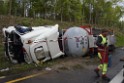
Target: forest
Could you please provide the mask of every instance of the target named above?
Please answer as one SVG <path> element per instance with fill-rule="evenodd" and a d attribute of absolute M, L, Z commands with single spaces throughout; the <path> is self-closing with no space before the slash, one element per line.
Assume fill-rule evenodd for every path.
<path fill-rule="evenodd" d="M 123 3 L 123 0 L 3 0 L 1 1 L 0 2 L 0 15 L 2 15 L 9 16 L 7 15 L 14 16 L 22 17 L 37 18 L 41 18 L 51 20 L 60 20 L 61 22 L 65 21 L 74 22 L 78 22 L 85 23 L 93 25 L 103 25 L 111 27 L 116 27 L 123 28 L 123 21 L 119 21 L 121 20 L 119 19 L 123 17 L 124 10 L 124 6 L 120 5 L 121 4 Z"/>

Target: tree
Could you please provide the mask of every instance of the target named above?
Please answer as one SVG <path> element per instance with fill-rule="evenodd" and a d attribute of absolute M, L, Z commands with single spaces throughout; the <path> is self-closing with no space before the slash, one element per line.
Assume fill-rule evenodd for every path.
<path fill-rule="evenodd" d="M 82 6 L 80 2 L 80 0 L 58 0 L 57 3 L 56 9 L 58 16 L 61 20 L 61 21 L 65 20 L 69 21 L 68 20 L 72 21 L 73 19 L 73 21 L 76 20 L 74 21 L 79 20 L 82 18 Z"/>
<path fill-rule="evenodd" d="M 16 1 L 17 0 L 12 0 L 11 3 L 11 15 L 15 15 L 16 16 L 17 15 L 17 11 L 18 5 Z"/>
<path fill-rule="evenodd" d="M 117 23 L 119 20 L 119 19 L 122 15 L 122 9 L 121 7 L 116 5 L 117 3 L 118 2 L 122 0 L 83 0 L 83 13 L 85 17 L 86 22 L 88 22 L 88 21 L 93 24 L 97 24 L 111 26 L 115 23 L 113 22 Z M 90 7 L 91 4 L 93 6 L 90 8 Z M 90 9 L 91 9 L 92 7 L 92 13 L 91 11 Z"/>
<path fill-rule="evenodd" d="M 0 6 L 0 14 L 2 15 L 4 14 L 5 16 L 8 12 L 9 15 L 20 16 L 22 16 L 27 17 L 27 16 L 40 18 L 49 19 L 61 20 L 61 22 L 64 21 L 79 22 L 83 20 L 87 23 L 91 24 L 100 25 L 112 26 L 116 26 L 120 24 L 119 19 L 122 17 L 124 9 L 123 5 L 122 7 L 118 5 L 117 6 L 118 2 L 122 2 L 122 0 L 17 0 L 19 1 L 21 2 L 16 2 L 18 1 L 16 0 L 9 0 L 8 3 L 2 3 L 4 2 L 0 1 L 1 8 Z"/>
<path fill-rule="evenodd" d="M 8 13 L 8 3 L 4 3 L 3 1 L 0 1 L 0 15 L 7 15 Z"/>

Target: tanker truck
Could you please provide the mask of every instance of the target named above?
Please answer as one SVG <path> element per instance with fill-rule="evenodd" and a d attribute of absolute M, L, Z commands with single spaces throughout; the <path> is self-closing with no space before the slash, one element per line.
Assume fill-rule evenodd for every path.
<path fill-rule="evenodd" d="M 90 54 L 94 53 L 97 48 L 96 44 L 95 43 L 99 34 L 98 32 L 96 35 L 95 30 L 94 30 L 89 26 L 84 26 L 76 27 L 78 26 L 72 27 L 67 28 L 69 29 L 63 30 L 58 29 L 58 24 L 57 24 L 53 26 L 39 26 L 35 27 L 17 26 L 10 26 L 6 28 L 3 28 L 4 41 L 5 53 L 6 58 L 8 58 L 11 62 L 16 63 L 27 62 L 28 64 L 32 63 L 36 63 L 36 64 L 57 58 L 66 54 L 66 55 L 71 56 L 77 57 L 78 56 L 84 56 L 88 53 L 90 52 Z M 114 45 L 115 42 L 109 40 L 114 40 L 114 34 L 110 34 L 108 38 L 108 44 L 109 46 Z"/>

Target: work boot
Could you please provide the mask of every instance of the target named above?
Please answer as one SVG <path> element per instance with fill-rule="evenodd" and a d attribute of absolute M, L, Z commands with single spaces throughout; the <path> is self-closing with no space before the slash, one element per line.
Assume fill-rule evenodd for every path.
<path fill-rule="evenodd" d="M 96 73 L 97 77 L 100 77 L 99 70 L 98 68 L 93 71 Z"/>
<path fill-rule="evenodd" d="M 106 75 L 102 75 L 102 79 L 108 81 L 109 83 L 110 79 L 110 77 L 109 79 Z"/>

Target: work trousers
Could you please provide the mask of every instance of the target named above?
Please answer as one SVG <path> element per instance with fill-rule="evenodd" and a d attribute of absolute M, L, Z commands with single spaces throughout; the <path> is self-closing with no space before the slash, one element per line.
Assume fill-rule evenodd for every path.
<path fill-rule="evenodd" d="M 102 70 L 102 75 L 105 75 L 107 73 L 108 65 L 108 53 L 105 51 L 98 51 L 98 56 L 101 62 L 101 63 L 98 67 L 98 69 Z"/>

